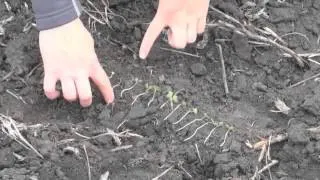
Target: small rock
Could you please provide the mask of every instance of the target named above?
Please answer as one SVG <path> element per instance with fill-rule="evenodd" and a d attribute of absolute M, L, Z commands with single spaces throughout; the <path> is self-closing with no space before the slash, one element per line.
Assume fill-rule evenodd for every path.
<path fill-rule="evenodd" d="M 110 144 L 111 140 L 109 136 L 102 136 L 95 139 L 102 145 L 105 145 Z"/>
<path fill-rule="evenodd" d="M 315 116 L 320 116 L 320 93 L 318 92 L 317 91 L 315 95 L 311 95 L 305 96 L 305 100 L 303 104 L 301 106 L 304 110 L 314 115 Z M 316 89 L 318 89 L 317 87 Z"/>
<path fill-rule="evenodd" d="M 294 144 L 306 144 L 310 141 L 310 137 L 309 139 L 307 132 L 306 128 L 307 129 L 306 125 L 301 123 L 302 124 L 294 124 L 289 127 L 291 128 L 288 128 L 288 136 L 289 142 L 292 142 Z"/>
<path fill-rule="evenodd" d="M 136 105 L 132 107 L 130 112 L 129 113 L 128 117 L 131 119 L 137 119 L 145 117 L 147 114 L 147 109 L 142 106 L 144 105 L 140 104 L 136 104 Z"/>
<path fill-rule="evenodd" d="M 284 22 L 294 21 L 298 16 L 296 16 L 296 11 L 292 8 L 272 8 L 270 12 L 270 18 L 271 22 L 275 23 Z"/>
<path fill-rule="evenodd" d="M 241 99 L 241 95 L 240 91 L 236 90 L 232 92 L 231 95 L 232 99 L 237 100 L 235 101 L 239 101 Z"/>
<path fill-rule="evenodd" d="M 142 36 L 142 34 L 140 28 L 136 27 L 134 29 L 134 33 L 133 31 L 134 36 L 136 39 L 137 40 L 141 40 Z"/>
<path fill-rule="evenodd" d="M 252 46 L 249 45 L 248 38 L 244 36 L 237 33 L 234 33 L 232 39 L 233 45 L 234 43 L 235 50 L 238 56 L 242 59 L 246 60 L 250 60 L 251 58 L 251 56 Z"/>
<path fill-rule="evenodd" d="M 15 160 L 15 159 L 10 148 L 5 148 L 0 150 L 0 169 L 9 168 L 13 167 Z"/>
<path fill-rule="evenodd" d="M 54 143 L 48 140 L 42 140 L 44 141 L 39 141 L 39 145 L 37 146 L 40 146 L 39 150 L 40 154 L 42 154 L 44 156 L 49 156 L 52 151 L 53 151 L 55 146 Z"/>
<path fill-rule="evenodd" d="M 217 154 L 214 159 L 214 163 L 217 164 L 221 164 L 229 162 L 231 158 L 229 153 L 224 153 L 222 154 Z"/>
<path fill-rule="evenodd" d="M 313 3 L 313 7 L 316 9 L 320 9 L 320 1 L 315 0 Z"/>
<path fill-rule="evenodd" d="M 230 146 L 230 150 L 238 153 L 241 153 L 241 142 L 240 144 L 237 140 L 233 140 Z"/>
<path fill-rule="evenodd" d="M 22 122 L 24 118 L 24 113 L 21 111 L 16 111 L 14 112 L 13 113 L 12 118 L 17 121 L 18 121 Z"/>
<path fill-rule="evenodd" d="M 259 91 L 266 92 L 267 92 L 268 87 L 262 83 L 260 82 L 255 82 L 255 84 L 254 82 L 252 86 L 253 88 L 254 89 L 255 89 Z"/>
<path fill-rule="evenodd" d="M 98 116 L 98 119 L 101 121 L 105 121 L 110 120 L 111 114 L 111 110 L 106 106 L 105 106 Z"/>
<path fill-rule="evenodd" d="M 195 63 L 191 65 L 191 72 L 195 75 L 199 76 L 203 76 L 203 75 L 207 74 L 207 70 L 205 66 L 201 63 Z"/>
<path fill-rule="evenodd" d="M 210 60 L 215 61 L 215 54 L 213 50 L 209 50 L 208 52 L 207 50 L 206 57 L 207 58 Z"/>

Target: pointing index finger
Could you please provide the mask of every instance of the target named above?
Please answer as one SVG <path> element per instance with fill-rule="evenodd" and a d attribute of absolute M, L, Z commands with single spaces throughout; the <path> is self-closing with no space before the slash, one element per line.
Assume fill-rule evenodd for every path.
<path fill-rule="evenodd" d="M 148 55 L 150 51 L 152 46 L 159 35 L 164 27 L 165 27 L 165 24 L 163 19 L 156 15 L 154 19 L 151 22 L 145 34 L 141 44 L 140 49 L 139 55 L 141 59 L 145 59 Z"/>

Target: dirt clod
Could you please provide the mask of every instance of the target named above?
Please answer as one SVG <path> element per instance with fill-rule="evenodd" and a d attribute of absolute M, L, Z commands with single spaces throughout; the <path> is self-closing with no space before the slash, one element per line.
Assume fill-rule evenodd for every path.
<path fill-rule="evenodd" d="M 0 165 L 0 169 L 9 168 L 13 167 L 13 166 L 15 162 L 15 158 L 12 153 L 13 153 L 10 148 L 5 148 L 0 150 L 0 160 L 1 158 Z"/>
<path fill-rule="evenodd" d="M 193 64 L 192 64 L 190 68 L 191 68 L 191 72 L 195 75 L 199 76 L 203 76 L 203 75 L 207 74 L 207 70 L 205 66 L 201 63 L 195 63 Z"/>
<path fill-rule="evenodd" d="M 252 86 L 253 88 L 254 89 L 255 89 L 259 91 L 266 92 L 267 92 L 268 88 L 266 85 L 260 82 L 255 82 L 255 84 L 254 82 Z"/>
<path fill-rule="evenodd" d="M 304 124 L 295 124 L 291 126 L 290 127 L 288 131 L 288 137 L 289 141 L 293 143 L 294 144 L 307 144 L 310 140 L 306 129 L 306 125 Z"/>

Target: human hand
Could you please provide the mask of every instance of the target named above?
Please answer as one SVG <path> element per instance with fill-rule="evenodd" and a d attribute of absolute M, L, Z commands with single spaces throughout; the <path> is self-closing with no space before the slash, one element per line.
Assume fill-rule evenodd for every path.
<path fill-rule="evenodd" d="M 81 104 L 84 108 L 92 104 L 92 93 L 89 79 L 90 77 L 98 87 L 107 103 L 112 103 L 114 99 L 114 93 L 108 77 L 106 73 L 100 64 L 94 49 L 94 40 L 82 23 L 80 19 L 76 19 L 69 23 L 62 26 L 47 30 L 40 31 L 39 36 L 39 42 L 45 73 L 43 86 L 46 96 L 50 99 L 55 99 L 60 96 L 60 92 L 56 88 L 57 81 L 61 81 L 62 90 L 64 98 L 69 101 L 76 101 L 78 98 Z"/>
<path fill-rule="evenodd" d="M 203 33 L 205 29 L 206 21 L 206 17 L 208 12 L 209 4 L 210 0 L 159 0 L 159 4 L 157 12 L 146 32 L 141 45 L 139 54 L 140 58 L 145 59 L 147 56 L 154 42 L 161 32 L 166 26 L 169 26 L 168 40 L 170 45 L 175 48 L 184 48 L 187 43 L 192 43 L 196 41 L 197 35 Z"/>

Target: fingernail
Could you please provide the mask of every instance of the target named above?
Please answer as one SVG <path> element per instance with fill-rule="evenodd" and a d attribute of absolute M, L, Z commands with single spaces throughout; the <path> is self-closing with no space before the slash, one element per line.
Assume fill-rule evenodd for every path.
<path fill-rule="evenodd" d="M 141 59 L 145 59 L 146 57 L 146 53 L 144 52 L 140 52 L 139 55 Z"/>

